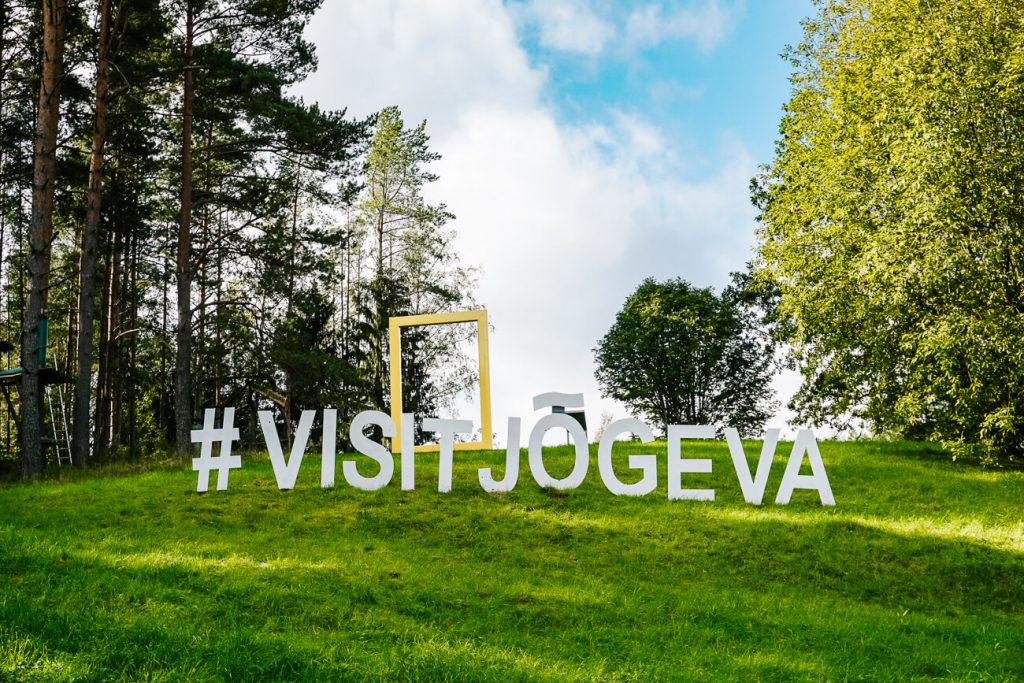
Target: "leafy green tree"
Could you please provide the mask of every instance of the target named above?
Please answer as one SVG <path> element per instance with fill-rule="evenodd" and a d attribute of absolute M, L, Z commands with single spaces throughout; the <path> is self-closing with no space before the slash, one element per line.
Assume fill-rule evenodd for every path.
<path fill-rule="evenodd" d="M 13 0 L 0 6 L 0 338 L 23 341 L 35 360 L 34 328 L 44 316 L 49 320 L 49 360 L 77 376 L 72 428 L 74 462 L 140 456 L 169 440 L 189 451 L 188 429 L 200 407 L 239 406 L 235 422 L 250 440 L 258 436 L 256 411 L 280 404 L 287 428 L 303 407 L 331 405 L 347 416 L 367 407 L 387 407 L 387 323 L 390 316 L 472 307 L 473 271 L 458 264 L 445 205 L 425 202 L 420 190 L 435 179 L 425 125 L 406 127 L 397 108 L 361 122 L 288 96 L 288 89 L 315 68 L 315 57 L 302 29 L 321 0 L 156 0 L 37 3 Z M 458 344 L 464 334 L 445 328 L 420 328 L 403 335 L 405 405 L 416 412 L 437 412 L 473 379 Z M 39 472 L 48 456 L 42 436 L 57 432 L 61 416 L 48 427 L 33 369 L 27 364 L 23 414 L 13 402 L 0 407 L 0 458 L 24 457 L 27 472 Z M 371 122 L 377 123 L 375 146 L 367 150 Z M 5 366 L 19 365 L 19 354 L 9 354 Z"/>
<path fill-rule="evenodd" d="M 311 44 L 302 38 L 303 28 L 320 1 L 119 0 L 61 3 L 14 0 L 0 3 L 0 311 L 0 337 L 9 342 L 23 338 L 36 360 L 33 332 L 42 317 L 49 319 L 49 362 L 76 375 L 73 459 L 135 457 L 178 432 L 185 450 L 194 407 L 239 405 L 238 423 L 251 434 L 256 410 L 268 406 L 260 397 L 294 394 L 301 405 L 311 405 L 322 386 L 308 386 L 308 368 L 322 361 L 281 352 L 292 338 L 296 350 L 307 350 L 300 332 L 307 325 L 347 344 L 323 343 L 312 350 L 342 359 L 316 381 L 344 387 L 344 400 L 324 395 L 318 400 L 352 412 L 369 404 L 357 332 L 362 321 L 351 306 L 338 306 L 339 266 L 351 226 L 342 212 L 356 195 L 369 124 L 304 103 L 286 92 L 316 66 Z M 41 392 L 33 380 L 25 392 L 27 416 L 11 401 L 0 408 L 0 458 L 24 457 L 33 474 L 45 463 L 48 409 L 40 409 Z M 14 439 L 27 417 L 26 449 Z M 5 367 L 21 365 L 19 354 L 8 354 Z"/>
<path fill-rule="evenodd" d="M 779 329 L 805 379 L 792 405 L 805 420 L 841 424 L 852 417 L 866 420 L 878 434 L 939 439 L 992 457 L 1019 458 L 1024 452 L 1024 208 L 1024 25 L 1018 0 L 938 0 L 926 3 L 895 3 L 884 0 L 841 0 L 821 3 L 816 17 L 805 22 L 803 40 L 786 54 L 794 67 L 792 97 L 785 107 L 774 161 L 752 184 L 754 202 L 760 210 L 758 277 L 779 290 Z"/>
<path fill-rule="evenodd" d="M 421 196 L 424 187 L 438 178 L 427 167 L 440 156 L 430 150 L 425 121 L 414 127 L 406 127 L 398 107 L 387 107 L 379 113 L 367 158 L 363 189 L 355 230 L 367 272 L 357 296 L 365 324 L 363 328 L 372 407 L 388 411 L 390 403 L 389 384 L 388 321 L 393 316 L 430 313 L 474 305 L 471 294 L 476 272 L 461 265 L 453 245 L 454 235 L 445 225 L 453 217 L 444 204 L 431 205 Z M 418 391 L 406 391 L 402 409 L 418 411 L 420 416 L 454 401 L 459 392 L 471 386 L 476 374 L 465 371 L 470 362 L 460 351 L 461 331 L 451 326 L 403 332 L 402 358 L 403 374 L 419 384 Z"/>
<path fill-rule="evenodd" d="M 78 260 L 77 332 L 74 352 L 68 349 L 68 362 L 76 361 L 72 422 L 72 459 L 76 465 L 84 465 L 90 455 L 90 410 L 94 356 L 94 323 L 97 311 L 96 294 L 99 280 L 100 242 L 106 231 L 102 230 L 104 207 L 104 193 L 112 189 L 119 195 L 107 222 L 124 225 L 130 223 L 139 231 L 150 226 L 146 186 L 150 175 L 144 167 L 153 163 L 160 134 L 166 132 L 145 105 L 160 102 L 146 91 L 161 85 L 160 70 L 168 56 L 165 36 L 169 28 L 156 0 L 137 0 L 128 4 L 113 0 L 100 0 L 97 7 L 98 16 L 93 120 L 89 159 L 85 221 L 82 227 Z M 105 149 L 110 137 L 114 138 L 118 150 L 115 187 L 104 189 L 106 169 Z M 112 81 L 111 72 L 116 63 L 116 79 Z M 128 371 L 135 373 L 136 365 L 132 362 Z M 106 446 L 98 439 L 93 442 L 99 447 Z M 97 432 L 102 436 L 106 430 L 101 427 Z"/>
<path fill-rule="evenodd" d="M 670 424 L 712 424 L 718 427 L 735 427 L 746 435 L 755 432 L 775 410 L 770 384 L 774 365 L 774 347 L 758 320 L 756 308 L 739 286 L 729 286 L 718 296 L 711 288 L 696 288 L 680 278 L 659 282 L 649 277 L 629 296 L 611 328 L 595 347 L 596 375 L 604 395 L 624 403 L 626 407 L 664 429 Z"/>
<path fill-rule="evenodd" d="M 89 17 L 82 3 L 41 3 L 12 0 L 0 6 L 0 279 L 8 296 L 6 310 L 0 313 L 2 336 L 7 340 L 21 340 L 33 350 L 18 390 L 23 410 L 10 410 L 5 425 L 5 446 L 17 420 L 28 427 L 21 431 L 24 461 L 36 473 L 45 463 L 44 437 L 46 411 L 39 408 L 44 393 L 39 378 L 38 346 L 41 319 L 49 320 L 48 365 L 60 349 L 64 351 L 65 314 L 68 310 L 69 288 L 62 287 L 68 262 L 67 252 L 82 217 L 75 203 L 80 196 L 85 173 L 78 137 L 87 127 L 88 94 L 78 65 L 91 53 Z M 18 356 L 10 356 L 10 365 L 20 365 Z"/>
<path fill-rule="evenodd" d="M 288 379 L 288 394 L 291 415 L 296 418 L 302 410 L 338 405 L 338 393 L 349 368 L 338 355 L 338 333 L 331 325 L 333 306 L 317 285 L 310 289 L 297 293 L 288 317 L 277 329 L 271 350 L 274 361 Z"/>
<path fill-rule="evenodd" d="M 202 148 L 198 118 L 230 128 L 234 137 L 249 140 L 262 138 L 246 134 L 248 130 L 259 131 L 267 119 L 274 119 L 287 98 L 282 95 L 285 87 L 300 81 L 316 66 L 312 45 L 303 39 L 303 28 L 319 5 L 321 0 L 301 0 L 224 2 L 220 0 L 176 0 L 172 5 L 180 20 L 179 29 L 182 37 L 181 70 L 181 108 L 179 217 L 176 258 L 177 311 L 175 395 L 175 429 L 177 450 L 185 454 L 191 447 L 189 433 L 192 416 L 193 281 L 197 265 L 193 251 L 193 214 L 202 207 L 201 188 L 197 188 L 194 175 L 196 158 L 251 153 L 252 145 L 228 144 L 226 148 L 213 149 L 213 137 L 208 132 L 206 150 Z"/>

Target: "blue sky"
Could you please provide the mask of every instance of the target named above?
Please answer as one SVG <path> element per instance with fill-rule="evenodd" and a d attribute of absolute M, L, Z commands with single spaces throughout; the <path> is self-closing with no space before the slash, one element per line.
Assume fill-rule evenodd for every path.
<path fill-rule="evenodd" d="M 788 67 L 778 53 L 801 36 L 800 19 L 812 12 L 811 0 L 691 0 L 614 3 L 607 0 L 327 0 L 306 33 L 317 47 L 321 68 L 297 90 L 304 97 L 360 117 L 396 104 L 410 124 L 426 119 L 432 148 L 442 156 L 433 169 L 441 178 L 424 193 L 430 201 L 444 202 L 457 217 L 452 224 L 462 262 L 480 267 L 477 300 L 488 309 L 491 322 L 492 399 L 499 442 L 506 416 L 522 416 L 529 429 L 532 395 L 550 391 L 584 394 L 591 425 L 598 425 L 602 411 L 624 418 L 626 409 L 599 395 L 591 350 L 612 323 L 624 300 L 645 277 L 681 277 L 699 286 L 720 287 L 753 256 L 756 223 L 748 186 L 760 163 L 770 162 L 783 103 L 788 95 Z M 792 375 L 776 380 L 777 396 L 785 401 L 796 385 Z M 770 426 L 786 427 L 789 415 L 781 410 Z"/>
<path fill-rule="evenodd" d="M 812 12 L 810 0 L 766 0 L 746 3 L 714 3 L 727 18 L 720 39 L 711 45 L 684 39 L 667 39 L 648 46 L 627 47 L 622 33 L 630 15 L 645 3 L 616 3 L 612 5 L 569 3 L 587 8 L 608 27 L 607 42 L 597 54 L 585 52 L 579 44 L 575 50 L 560 49 L 543 37 L 543 29 L 522 9 L 525 3 L 508 3 L 518 15 L 518 36 L 533 65 L 548 71 L 545 96 L 565 122 L 578 123 L 593 121 L 607 123 L 612 110 L 642 116 L 665 131 L 667 140 L 682 157 L 693 161 L 679 170 L 692 178 L 707 170 L 707 161 L 714 158 L 721 135 L 736 135 L 760 161 L 770 160 L 782 105 L 788 95 L 789 65 L 779 56 L 786 44 L 798 43 L 801 33 L 800 21 Z M 662 18 L 674 10 L 701 9 L 702 2 L 662 3 Z"/>

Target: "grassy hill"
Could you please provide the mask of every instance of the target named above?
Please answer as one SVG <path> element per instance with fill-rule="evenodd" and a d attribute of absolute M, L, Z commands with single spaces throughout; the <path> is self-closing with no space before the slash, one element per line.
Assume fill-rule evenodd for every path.
<path fill-rule="evenodd" d="M 271 680 L 277 679 L 626 680 L 687 679 L 782 680 L 909 679 L 1024 680 L 1024 473 L 986 471 L 947 462 L 930 446 L 905 443 L 821 443 L 837 506 L 824 509 L 813 492 L 797 491 L 790 506 L 745 504 L 724 443 L 684 444 L 684 453 L 714 459 L 713 475 L 691 475 L 692 486 L 716 488 L 715 503 L 667 501 L 663 457 L 658 491 L 642 499 L 615 498 L 602 486 L 594 459 L 585 485 L 571 492 L 542 491 L 531 479 L 524 455 L 519 486 L 510 494 L 485 494 L 476 482 L 476 467 L 503 464 L 503 453 L 457 453 L 452 493 L 436 492 L 436 455 L 418 455 L 417 491 L 399 491 L 397 467 L 391 487 L 371 493 L 348 488 L 338 467 L 338 488 L 319 489 L 319 458 L 306 456 L 295 491 L 278 491 L 266 456 L 245 456 L 227 491 L 196 495 L 196 475 L 182 466 L 132 474 L 111 469 L 61 473 L 62 480 L 0 487 L 0 680 Z M 780 445 L 765 498 L 773 501 L 790 450 Z M 568 473 L 572 456 L 565 448 L 546 451 L 549 471 Z M 619 452 L 665 452 L 665 447 L 622 444 Z"/>

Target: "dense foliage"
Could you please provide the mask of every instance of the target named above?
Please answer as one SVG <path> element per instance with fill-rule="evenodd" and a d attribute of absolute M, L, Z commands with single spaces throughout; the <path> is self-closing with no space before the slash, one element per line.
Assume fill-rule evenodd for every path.
<path fill-rule="evenodd" d="M 49 386 L 60 447 L 67 451 L 59 391 L 73 433 L 77 460 L 138 455 L 175 444 L 189 450 L 188 430 L 207 407 L 234 406 L 243 438 L 258 438 L 256 410 L 274 408 L 283 430 L 289 430 L 304 408 L 334 406 L 347 415 L 365 408 L 388 409 L 387 320 L 392 315 L 423 313 L 472 305 L 473 272 L 458 263 L 446 207 L 426 204 L 420 191 L 435 179 L 425 123 L 407 127 L 396 107 L 362 121 L 297 100 L 288 90 L 316 68 L 316 56 L 302 33 L 319 0 L 225 2 L 220 0 L 87 0 L 47 5 L 45 21 L 36 2 L 5 0 L 0 7 L 0 336 L 15 345 L 43 319 L 49 319 L 47 359 L 69 382 Z M 461 361 L 458 333 L 411 329 L 403 343 L 403 364 L 418 392 L 406 398 L 411 409 L 431 409 L 452 399 L 473 378 Z M 38 376 L 17 350 L 6 357 L 2 367 L 26 370 L 0 410 L 0 460 L 21 458 L 24 473 L 36 474 L 41 464 L 18 444 L 54 435 L 47 404 L 41 425 L 18 397 Z M 42 86 L 59 83 L 59 105 L 45 121 L 36 103 Z M 60 63 L 42 49 L 44 43 L 63 46 Z M 47 134 L 57 141 L 49 157 L 39 143 Z M 36 191 L 41 177 L 53 200 Z"/>
<path fill-rule="evenodd" d="M 805 23 L 804 41 L 787 52 L 794 68 L 792 97 L 786 106 L 774 161 L 753 184 L 754 199 L 761 212 L 759 275 L 779 290 L 780 329 L 805 377 L 794 405 L 802 419 L 840 424 L 861 418 L 880 434 L 934 438 L 1002 460 L 1024 456 L 1024 206 L 1024 17 L 1018 0 L 941 0 L 899 4 L 884 0 L 844 0 L 820 3 L 818 15 Z"/>
<path fill-rule="evenodd" d="M 769 384 L 773 373 L 774 346 L 759 323 L 757 309 L 741 287 L 729 286 L 719 295 L 709 288 L 696 288 L 680 278 L 660 283 L 649 277 L 629 296 L 611 328 L 595 347 L 596 376 L 605 395 L 619 401 L 664 431 L 669 424 L 711 424 L 720 428 L 728 426 L 750 435 L 760 429 L 775 409 Z"/>

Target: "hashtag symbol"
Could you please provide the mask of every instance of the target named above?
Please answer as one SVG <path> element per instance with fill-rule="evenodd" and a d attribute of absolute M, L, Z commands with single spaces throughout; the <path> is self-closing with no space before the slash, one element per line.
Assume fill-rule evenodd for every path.
<path fill-rule="evenodd" d="M 232 441 L 240 438 L 238 429 L 233 427 L 234 408 L 225 408 L 222 428 L 214 428 L 215 416 L 215 409 L 206 409 L 203 429 L 190 431 L 192 443 L 201 443 L 200 457 L 192 459 L 193 470 L 198 472 L 197 493 L 208 492 L 209 475 L 212 469 L 218 471 L 217 490 L 227 490 L 229 469 L 241 468 L 241 456 L 231 456 Z M 220 457 L 213 457 L 212 450 L 215 442 L 220 442 Z"/>

